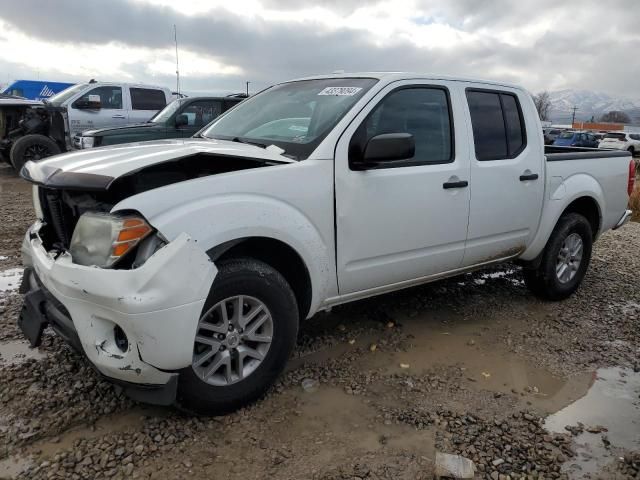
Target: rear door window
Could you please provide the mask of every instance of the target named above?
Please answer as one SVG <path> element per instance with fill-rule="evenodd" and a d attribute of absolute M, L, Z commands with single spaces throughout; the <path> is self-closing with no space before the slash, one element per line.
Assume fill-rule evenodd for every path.
<path fill-rule="evenodd" d="M 142 88 L 134 88 L 130 88 L 132 107 L 133 110 L 160 110 L 166 106 L 166 99 L 163 90 Z"/>
<path fill-rule="evenodd" d="M 467 98 L 471 117 L 476 157 L 480 161 L 496 160 L 514 158 L 526 147 L 526 137 L 520 105 L 516 96 L 507 92 L 467 89 Z"/>

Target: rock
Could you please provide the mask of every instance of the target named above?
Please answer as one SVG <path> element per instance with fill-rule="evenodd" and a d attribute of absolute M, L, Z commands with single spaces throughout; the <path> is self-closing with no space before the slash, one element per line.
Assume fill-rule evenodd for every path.
<path fill-rule="evenodd" d="M 454 455 L 440 452 L 436 452 L 435 459 L 435 466 L 434 475 L 436 479 L 444 478 L 467 479 L 473 479 L 475 472 L 475 465 L 473 461 L 465 457 L 458 455 Z"/>
<path fill-rule="evenodd" d="M 494 460 L 492 463 L 493 466 L 496 467 L 504 463 L 505 462 L 504 459 L 499 458 L 499 459 Z"/>

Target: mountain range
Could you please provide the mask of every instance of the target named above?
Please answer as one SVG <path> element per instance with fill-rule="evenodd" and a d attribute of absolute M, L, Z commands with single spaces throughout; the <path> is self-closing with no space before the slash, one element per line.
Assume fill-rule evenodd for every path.
<path fill-rule="evenodd" d="M 633 99 L 613 96 L 605 93 L 586 90 L 568 89 L 549 92 L 552 105 L 549 116 L 551 121 L 558 123 L 570 123 L 572 116 L 574 106 L 577 106 L 576 116 L 576 120 L 581 121 L 589 121 L 592 117 L 598 120 L 600 116 L 611 111 L 623 111 L 632 119 L 632 123 L 636 124 L 640 124 L 640 99 Z"/>

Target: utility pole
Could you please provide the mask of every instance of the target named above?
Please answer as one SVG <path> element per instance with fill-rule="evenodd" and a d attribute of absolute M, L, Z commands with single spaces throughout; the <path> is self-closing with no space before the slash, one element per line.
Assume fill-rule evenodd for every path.
<path fill-rule="evenodd" d="M 180 86 L 179 67 L 178 52 L 177 31 L 176 25 L 174 23 L 174 39 L 175 45 L 176 67 L 176 89 L 178 96 L 179 99 L 180 97 Z"/>
<path fill-rule="evenodd" d="M 246 95 L 249 96 L 249 84 L 252 82 L 246 81 Z"/>
<path fill-rule="evenodd" d="M 578 108 L 577 106 L 574 106 L 572 110 L 573 110 L 572 117 L 572 127 L 575 121 L 576 112 Z"/>

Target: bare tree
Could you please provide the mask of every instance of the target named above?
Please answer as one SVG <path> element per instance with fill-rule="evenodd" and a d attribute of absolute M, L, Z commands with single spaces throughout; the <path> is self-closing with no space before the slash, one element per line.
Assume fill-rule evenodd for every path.
<path fill-rule="evenodd" d="M 611 111 L 599 117 L 601 122 L 620 123 L 626 124 L 631 123 L 631 118 L 625 112 L 621 111 Z"/>
<path fill-rule="evenodd" d="M 534 102 L 540 118 L 540 120 L 544 121 L 548 120 L 550 110 L 552 105 L 551 102 L 550 95 L 548 91 L 544 91 L 533 96 Z"/>

